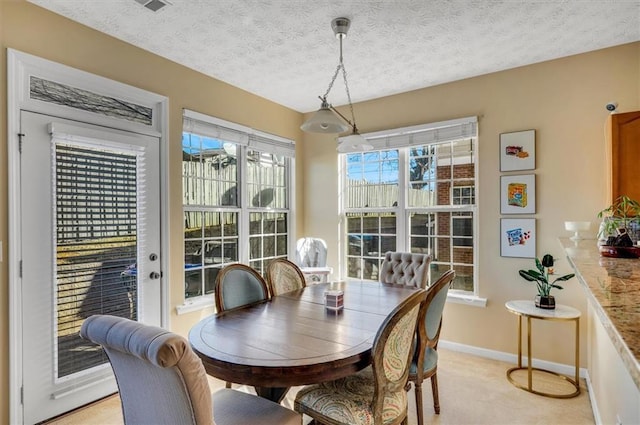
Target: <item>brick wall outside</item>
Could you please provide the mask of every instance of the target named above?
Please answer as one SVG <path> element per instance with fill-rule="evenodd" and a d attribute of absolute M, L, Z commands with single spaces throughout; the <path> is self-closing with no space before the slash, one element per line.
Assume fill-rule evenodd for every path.
<path fill-rule="evenodd" d="M 436 175 L 438 181 L 436 188 L 438 205 L 449 205 L 451 202 L 451 166 L 442 166 L 437 168 Z M 473 184 L 475 164 L 462 164 L 453 166 L 453 179 L 470 179 L 466 181 L 454 181 L 454 186 L 468 186 Z M 454 247 L 453 252 L 454 257 L 453 262 L 473 264 L 473 248 L 469 247 L 462 247 L 458 248 Z M 438 225 L 437 233 L 441 235 L 447 235 L 451 233 L 450 224 L 450 213 L 438 213 L 437 221 Z M 450 240 L 446 239 L 440 239 L 438 245 L 438 251 L 436 258 L 440 261 L 450 262 Z M 460 266 L 455 269 L 459 275 L 464 275 L 466 271 L 468 275 L 472 275 L 472 268 Z"/>

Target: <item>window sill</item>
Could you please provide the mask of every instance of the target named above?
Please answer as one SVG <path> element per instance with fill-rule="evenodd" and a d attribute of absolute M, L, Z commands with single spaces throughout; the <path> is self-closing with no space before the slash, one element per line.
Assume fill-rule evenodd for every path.
<path fill-rule="evenodd" d="M 459 304 L 469 305 L 475 307 L 479 307 L 483 308 L 486 307 L 487 299 L 479 297 L 474 295 L 470 295 L 452 292 L 449 292 L 447 298 L 447 302 Z"/>
<path fill-rule="evenodd" d="M 180 315 L 196 311 L 202 310 L 206 308 L 214 308 L 214 301 L 212 296 L 202 296 L 204 297 L 199 297 L 192 300 L 187 300 L 182 304 L 176 306 L 176 311 L 177 315 Z"/>

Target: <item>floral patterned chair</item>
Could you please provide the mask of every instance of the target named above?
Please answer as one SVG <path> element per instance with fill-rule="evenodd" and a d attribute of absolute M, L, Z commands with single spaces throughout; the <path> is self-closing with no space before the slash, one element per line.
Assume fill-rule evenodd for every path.
<path fill-rule="evenodd" d="M 437 347 L 442 321 L 442 316 L 449 288 L 456 273 L 452 270 L 448 270 L 433 284 L 428 287 L 427 295 L 420 312 L 417 334 L 417 341 L 416 348 L 410 368 L 409 381 L 414 383 L 417 413 L 418 425 L 423 425 L 422 382 L 430 377 L 434 403 L 434 409 L 436 414 L 440 413 L 437 378 L 437 364 L 438 358 Z"/>
<path fill-rule="evenodd" d="M 306 287 L 305 277 L 298 266 L 292 262 L 285 259 L 281 258 L 273 261 L 267 266 L 267 284 L 272 297 L 299 289 Z"/>
<path fill-rule="evenodd" d="M 414 338 L 418 321 L 420 306 L 426 296 L 426 291 L 418 289 L 387 317 L 376 335 L 372 350 L 372 362 L 370 366 L 353 375 L 332 381 L 304 387 L 297 393 L 294 405 L 294 410 L 312 417 L 316 422 L 333 425 L 385 425 L 406 424 L 408 406 L 406 388 Z"/>

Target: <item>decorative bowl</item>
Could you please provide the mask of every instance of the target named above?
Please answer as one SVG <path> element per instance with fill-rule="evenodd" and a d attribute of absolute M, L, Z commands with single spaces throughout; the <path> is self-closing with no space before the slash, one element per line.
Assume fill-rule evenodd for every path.
<path fill-rule="evenodd" d="M 569 239 L 574 240 L 578 240 L 582 239 L 579 233 L 581 231 L 588 231 L 591 227 L 591 222 L 585 221 L 565 221 L 565 230 L 574 232 L 574 235 Z"/>

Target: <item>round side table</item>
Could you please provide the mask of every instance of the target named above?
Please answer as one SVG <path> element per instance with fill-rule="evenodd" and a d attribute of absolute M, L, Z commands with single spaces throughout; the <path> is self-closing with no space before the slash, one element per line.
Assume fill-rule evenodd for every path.
<path fill-rule="evenodd" d="M 515 300 L 504 303 L 508 311 L 518 316 L 518 366 L 509 369 L 506 374 L 509 381 L 515 386 L 519 388 L 538 395 L 555 398 L 569 398 L 574 397 L 580 394 L 579 371 L 579 325 L 580 311 L 572 307 L 557 304 L 555 309 L 551 310 L 543 309 L 536 307 L 533 300 Z M 532 367 L 532 342 L 531 319 L 558 321 L 575 321 L 575 379 L 544 369 Z M 532 373 L 534 370 L 557 376 L 571 383 L 575 389 L 574 392 L 563 394 L 555 394 L 539 391 L 533 389 L 533 378 Z M 526 317 L 527 321 L 527 353 L 528 365 L 525 367 L 522 366 L 522 317 Z M 527 386 L 524 386 L 515 381 L 511 376 L 514 371 L 527 369 L 528 381 Z"/>

